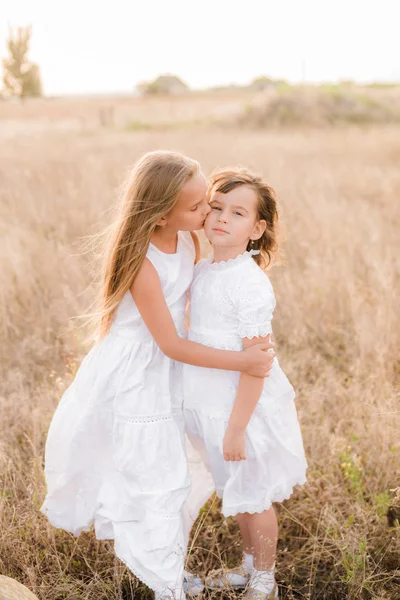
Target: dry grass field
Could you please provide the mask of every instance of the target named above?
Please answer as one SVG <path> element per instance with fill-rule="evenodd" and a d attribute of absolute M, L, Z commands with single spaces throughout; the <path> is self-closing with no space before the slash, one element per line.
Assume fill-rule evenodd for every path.
<path fill-rule="evenodd" d="M 146 600 L 152 597 L 113 556 L 110 543 L 98 543 L 90 532 L 78 539 L 50 527 L 38 510 L 44 495 L 43 453 L 46 431 L 62 391 L 68 386 L 87 348 L 81 321 L 74 318 L 87 310 L 93 296 L 93 256 L 84 237 L 99 231 L 108 222 L 108 210 L 115 200 L 115 190 L 125 170 L 145 151 L 160 148 L 177 149 L 199 160 L 207 174 L 215 167 L 239 162 L 262 172 L 279 195 L 285 231 L 284 264 L 270 271 L 278 302 L 274 325 L 278 355 L 297 392 L 297 406 L 309 462 L 308 483 L 278 508 L 280 524 L 277 576 L 282 599 L 341 600 L 398 600 L 400 596 L 400 495 L 400 425 L 399 402 L 400 342 L 399 307 L 400 269 L 400 128 L 395 124 L 339 124 L 334 127 L 289 126 L 260 129 L 239 119 L 258 99 L 232 93 L 168 99 L 41 100 L 20 105 L 0 102 L 0 310 L 1 326 L 0 367 L 0 572 L 26 584 L 42 600 Z M 217 501 L 205 506 L 193 539 L 189 568 L 202 574 L 226 561 L 231 567 L 241 554 L 235 522 L 220 518 Z"/>

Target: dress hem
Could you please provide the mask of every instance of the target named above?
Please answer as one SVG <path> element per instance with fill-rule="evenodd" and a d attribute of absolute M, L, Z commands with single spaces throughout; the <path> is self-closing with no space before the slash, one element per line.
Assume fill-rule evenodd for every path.
<path fill-rule="evenodd" d="M 45 516 L 46 516 L 50 524 L 56 529 L 68 532 L 77 538 L 83 533 L 93 531 L 97 540 L 108 541 L 115 542 L 115 535 L 103 538 L 97 536 L 93 528 L 94 523 L 92 523 L 88 526 L 77 529 L 72 529 L 65 525 L 61 525 L 54 517 L 54 514 L 50 515 L 42 507 L 38 510 Z M 116 551 L 114 545 L 114 551 L 119 560 L 126 566 L 133 576 L 148 587 L 153 591 L 158 593 L 163 592 L 168 588 L 156 586 L 145 577 L 144 577 L 130 564 L 128 560 L 124 558 Z M 170 600 L 175 599 L 175 595 L 172 595 Z"/>
<path fill-rule="evenodd" d="M 265 510 L 269 510 L 274 502 L 282 502 L 290 498 L 296 485 L 304 485 L 307 481 L 305 476 L 302 478 L 288 481 L 284 483 L 285 491 L 275 497 L 273 492 L 269 495 L 269 499 L 264 501 L 262 504 L 255 505 L 251 504 L 247 504 L 232 506 L 222 506 L 222 514 L 226 517 L 233 516 L 244 513 L 255 514 L 264 512 Z M 223 499 L 223 496 L 217 491 L 218 496 Z M 285 488 L 288 484 L 289 488 Z M 278 489 L 284 486 L 279 486 Z"/>
<path fill-rule="evenodd" d="M 155 593 L 159 593 L 164 590 L 161 588 L 154 587 L 154 584 L 151 584 L 150 581 L 145 578 L 138 573 L 126 559 L 121 557 L 115 550 L 115 548 L 114 547 L 114 552 L 117 557 L 128 569 L 134 576 L 137 579 L 148 587 Z M 174 599 L 174 596 L 170 597 Z"/>

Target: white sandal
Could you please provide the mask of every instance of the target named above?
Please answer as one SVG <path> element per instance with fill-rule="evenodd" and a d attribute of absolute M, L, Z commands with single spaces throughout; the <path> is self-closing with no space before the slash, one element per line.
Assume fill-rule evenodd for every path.
<path fill-rule="evenodd" d="M 244 595 L 239 600 L 275 600 L 279 598 L 279 594 L 278 587 L 276 581 L 274 581 L 273 589 L 267 593 L 262 592 L 254 588 L 248 587 Z"/>
<path fill-rule="evenodd" d="M 205 579 L 205 587 L 212 589 L 231 589 L 235 590 L 244 589 L 248 583 L 250 578 L 250 575 L 243 565 L 230 569 L 222 568 L 211 572 Z"/>

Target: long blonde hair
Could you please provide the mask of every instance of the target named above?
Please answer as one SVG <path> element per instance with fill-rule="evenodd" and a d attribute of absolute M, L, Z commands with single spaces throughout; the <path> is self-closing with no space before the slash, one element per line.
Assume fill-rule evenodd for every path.
<path fill-rule="evenodd" d="M 97 315 L 97 327 L 100 338 L 104 337 L 109 330 L 116 310 L 125 293 L 130 289 L 146 256 L 151 237 L 157 226 L 157 222 L 172 210 L 184 185 L 189 179 L 201 170 L 198 162 L 175 152 L 163 151 L 146 153 L 135 165 L 123 188 L 119 211 L 116 220 L 109 230 L 107 248 L 102 272 L 99 308 Z"/>

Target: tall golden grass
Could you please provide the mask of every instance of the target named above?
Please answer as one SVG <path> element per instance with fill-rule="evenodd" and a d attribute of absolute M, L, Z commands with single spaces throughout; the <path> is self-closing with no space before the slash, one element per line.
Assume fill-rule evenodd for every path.
<path fill-rule="evenodd" d="M 78 539 L 50 527 L 38 510 L 44 495 L 42 463 L 46 431 L 62 391 L 68 386 L 86 349 L 81 322 L 72 318 L 86 311 L 92 299 L 92 257 L 82 252 L 86 237 L 106 225 L 115 190 L 125 169 L 147 150 L 165 147 L 182 151 L 201 161 L 206 174 L 217 166 L 240 163 L 261 171 L 279 195 L 286 232 L 285 265 L 270 271 L 278 302 L 274 327 L 280 361 L 297 391 L 297 406 L 309 462 L 308 483 L 278 508 L 280 529 L 277 575 L 282 599 L 400 599 L 400 529 L 396 524 L 396 488 L 400 486 L 399 369 L 400 331 L 398 311 L 400 268 L 399 228 L 400 222 L 400 130 L 387 128 L 302 129 L 267 132 L 196 127 L 167 131 L 124 131 L 117 127 L 59 131 L 57 122 L 38 133 L 20 114 L 17 127 L 1 110 L 0 157 L 1 275 L 0 298 L 1 332 L 0 465 L 0 572 L 24 582 L 42 599 L 146 599 L 152 597 L 113 556 L 111 544 L 97 542 L 89 532 Z M 195 531 L 188 567 L 202 574 L 224 562 L 233 565 L 240 555 L 240 542 L 234 521 L 221 519 L 216 501 L 205 506 Z"/>

